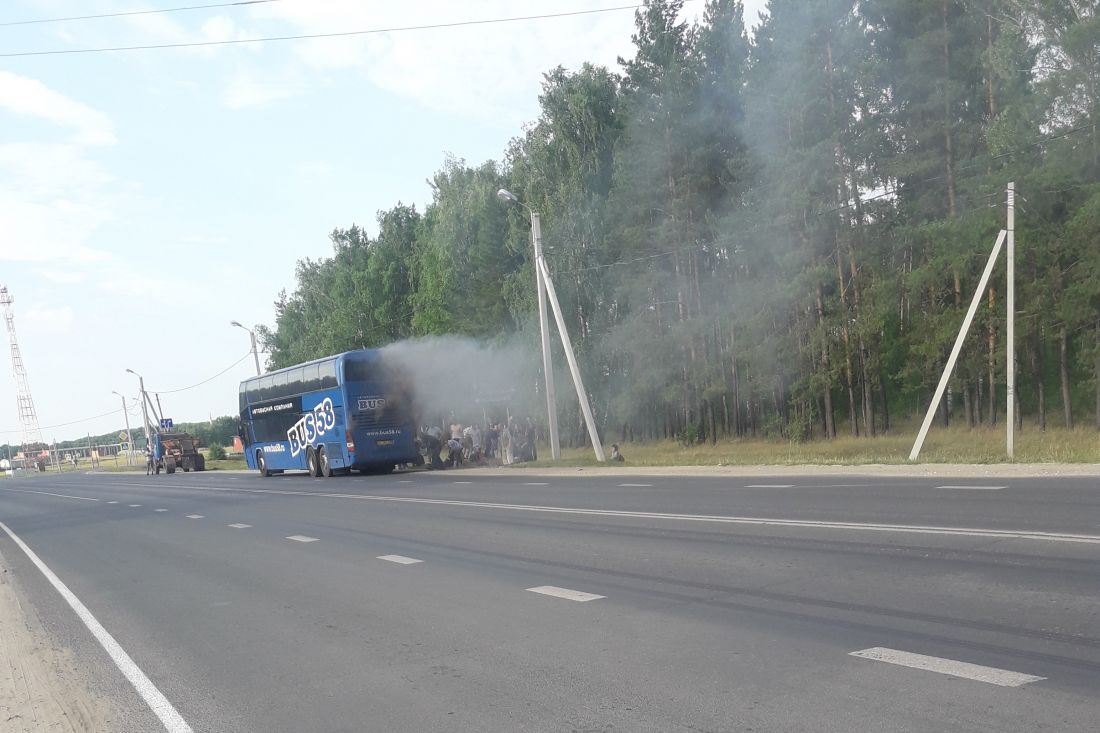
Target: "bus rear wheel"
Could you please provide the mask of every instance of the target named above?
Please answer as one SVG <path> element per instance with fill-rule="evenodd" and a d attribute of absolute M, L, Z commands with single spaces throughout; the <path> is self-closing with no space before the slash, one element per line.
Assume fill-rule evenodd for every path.
<path fill-rule="evenodd" d="M 319 464 L 321 475 L 325 478 L 331 478 L 333 474 L 333 469 L 329 461 L 327 453 L 323 447 L 317 449 L 317 459 Z"/>
<path fill-rule="evenodd" d="M 256 459 L 257 469 L 261 477 L 267 478 L 272 475 L 266 464 L 266 459 L 262 450 L 256 452 Z"/>
<path fill-rule="evenodd" d="M 321 476 L 321 469 L 318 454 L 312 447 L 307 450 L 307 464 L 308 472 L 311 477 L 316 478 Z"/>

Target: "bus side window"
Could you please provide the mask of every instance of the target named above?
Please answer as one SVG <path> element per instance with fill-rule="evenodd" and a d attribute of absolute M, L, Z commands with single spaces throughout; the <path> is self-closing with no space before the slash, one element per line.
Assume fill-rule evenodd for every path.
<path fill-rule="evenodd" d="M 273 376 L 269 375 L 261 377 L 259 385 L 259 396 L 261 401 L 271 399 L 274 397 L 273 384 Z"/>
<path fill-rule="evenodd" d="M 287 396 L 288 374 L 287 372 L 281 372 L 273 375 L 274 380 L 273 385 L 273 398 L 282 398 Z"/>
<path fill-rule="evenodd" d="M 337 386 L 336 367 L 336 360 L 327 360 L 319 364 L 319 374 L 322 389 L 330 389 Z"/>
<path fill-rule="evenodd" d="M 289 371 L 286 393 L 288 396 L 292 396 L 301 394 L 305 391 L 303 387 L 303 377 L 304 367 L 299 367 Z"/>
<path fill-rule="evenodd" d="M 311 364 L 303 367 L 303 393 L 307 393 L 319 390 L 321 386 L 319 375 L 319 364 Z"/>

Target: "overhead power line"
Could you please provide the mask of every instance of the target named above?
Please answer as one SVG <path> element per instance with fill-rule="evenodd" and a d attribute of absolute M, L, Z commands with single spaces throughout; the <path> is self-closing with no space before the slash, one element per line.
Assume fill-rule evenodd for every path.
<path fill-rule="evenodd" d="M 41 24 L 131 16 L 151 14 L 168 13 L 197 10 L 262 4 L 281 1 L 279 0 L 238 0 L 238 1 L 176 7 L 172 8 L 152 9 L 126 11 L 89 15 L 15 21 L 8 21 L 0 22 L 0 27 Z"/>
<path fill-rule="evenodd" d="M 109 52 L 233 45 L 279 41 L 305 40 L 451 28 L 530 21 L 589 15 L 637 9 L 642 6 L 636 3 L 612 7 L 544 14 L 493 18 L 420 25 L 332 32 L 210 41 L 202 41 L 76 49 L 58 49 L 0 53 L 0 58 L 78 54 Z"/>
<path fill-rule="evenodd" d="M 242 356 L 242 357 L 231 364 L 227 367 L 216 374 L 195 384 L 184 387 L 171 390 L 160 390 L 148 389 L 147 392 L 158 394 L 171 394 L 190 390 L 203 385 L 225 374 L 252 355 L 251 349 Z"/>
<path fill-rule="evenodd" d="M 46 430 L 74 425 L 94 420 L 121 413 L 123 412 L 122 408 L 115 408 L 115 409 L 101 414 L 59 424 L 45 426 L 41 426 L 40 430 Z M 5 430 L 0 432 L 3 434 L 10 434 L 19 433 L 19 430 Z"/>

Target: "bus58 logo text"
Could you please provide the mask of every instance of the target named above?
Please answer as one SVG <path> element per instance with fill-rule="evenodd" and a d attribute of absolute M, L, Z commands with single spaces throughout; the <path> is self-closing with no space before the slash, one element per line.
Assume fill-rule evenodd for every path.
<path fill-rule="evenodd" d="M 297 456 L 304 447 L 311 445 L 319 438 L 335 427 L 336 417 L 332 400 L 327 397 L 310 412 L 306 414 L 293 426 L 287 432 L 292 456 Z"/>

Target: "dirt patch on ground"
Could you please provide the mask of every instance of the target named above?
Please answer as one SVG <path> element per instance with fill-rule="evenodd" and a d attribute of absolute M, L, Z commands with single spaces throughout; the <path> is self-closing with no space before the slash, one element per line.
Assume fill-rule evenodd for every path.
<path fill-rule="evenodd" d="M 506 467 L 461 469 L 462 474 L 506 476 L 606 476 L 631 475 L 705 477 L 839 475 L 854 475 L 872 477 L 961 477 L 990 478 L 1062 477 L 1097 477 L 1097 488 L 1100 489 L 1100 464 L 993 464 L 843 465 L 803 465 L 793 466 L 773 465 L 751 466 L 670 466 L 666 467 L 644 466 L 631 467 L 629 463 L 603 467 Z"/>
<path fill-rule="evenodd" d="M 69 651 L 52 643 L 33 607 L 28 603 L 18 587 L 6 559 L 0 553 L 0 731 L 7 733 L 99 733 L 112 730 L 113 712 L 109 703 L 90 692 Z"/>

